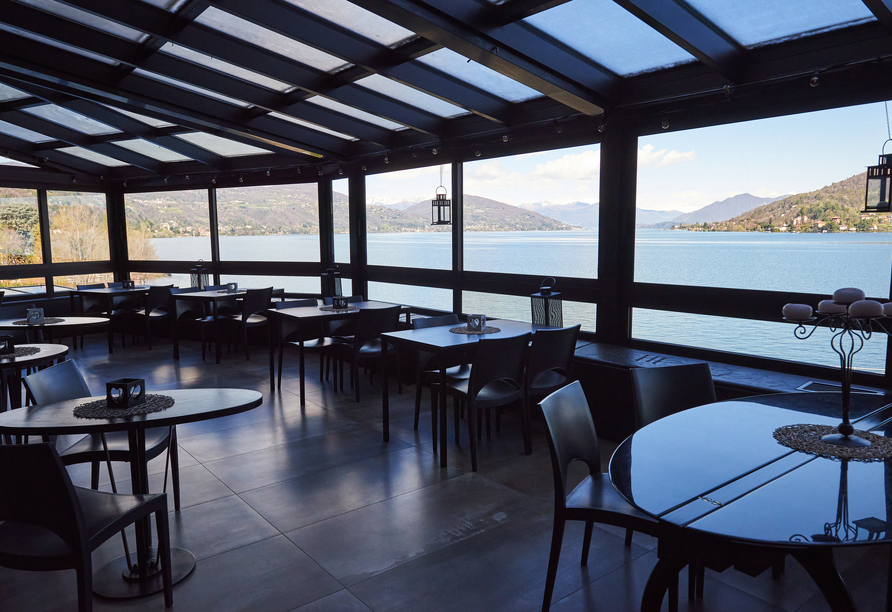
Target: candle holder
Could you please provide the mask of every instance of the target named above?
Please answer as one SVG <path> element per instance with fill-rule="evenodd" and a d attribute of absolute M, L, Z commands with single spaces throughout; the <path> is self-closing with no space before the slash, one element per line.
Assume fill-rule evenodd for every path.
<path fill-rule="evenodd" d="M 146 402 L 145 385 L 145 379 L 123 378 L 106 383 L 107 393 L 107 407 L 115 409 L 127 409 Z"/>
<path fill-rule="evenodd" d="M 486 327 L 486 314 L 472 314 L 467 316 L 467 329 L 471 331 L 475 331 L 480 332 L 484 331 Z"/>
<path fill-rule="evenodd" d="M 870 446 L 870 441 L 854 435 L 855 430 L 850 420 L 850 399 L 854 356 L 862 350 L 865 342 L 871 338 L 874 331 L 890 333 L 880 320 L 892 314 L 892 303 L 886 304 L 864 299 L 865 295 L 862 290 L 846 288 L 835 291 L 833 300 L 822 300 L 813 316 L 809 305 L 787 304 L 784 308 L 784 320 L 797 323 L 793 336 L 802 340 L 810 338 L 820 326 L 828 327 L 831 332 L 831 348 L 839 356 L 842 393 L 842 421 L 837 428 L 838 433 L 822 436 L 824 442 L 840 446 L 855 447 Z M 804 324 L 812 322 L 813 326 L 809 330 Z"/>

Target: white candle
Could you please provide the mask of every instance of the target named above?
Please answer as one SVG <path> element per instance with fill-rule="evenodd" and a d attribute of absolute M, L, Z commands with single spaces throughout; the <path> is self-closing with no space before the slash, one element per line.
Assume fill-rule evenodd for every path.
<path fill-rule="evenodd" d="M 863 290 L 855 288 L 842 288 L 835 291 L 833 295 L 833 301 L 842 304 L 850 304 L 859 301 L 864 300 L 866 295 Z"/>
<path fill-rule="evenodd" d="M 783 308 L 783 315 L 786 319 L 800 321 L 811 318 L 813 311 L 809 305 L 803 304 L 794 304 L 786 304 Z"/>
<path fill-rule="evenodd" d="M 845 305 L 835 303 L 833 300 L 822 300 L 818 305 L 818 312 L 822 314 L 840 314 L 845 313 L 847 309 Z"/>
<path fill-rule="evenodd" d="M 849 306 L 849 315 L 853 317 L 879 317 L 884 316 L 884 308 L 882 304 L 874 300 L 860 300 L 853 303 Z"/>
<path fill-rule="evenodd" d="M 892 302 L 888 302 L 888 303 L 883 304 L 885 317 L 886 316 L 892 317 Z"/>

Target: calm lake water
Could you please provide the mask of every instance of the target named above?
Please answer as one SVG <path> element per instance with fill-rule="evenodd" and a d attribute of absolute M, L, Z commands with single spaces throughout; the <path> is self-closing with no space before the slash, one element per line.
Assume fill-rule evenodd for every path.
<path fill-rule="evenodd" d="M 833 234 L 727 233 L 639 230 L 636 235 L 635 280 L 640 282 L 829 294 L 838 287 L 853 286 L 863 288 L 869 296 L 884 300 L 889 296 L 892 271 L 892 234 L 839 233 Z M 780 322 L 758 322 L 638 309 L 633 314 L 633 336 L 639 338 L 828 365 L 839 365 L 829 346 L 829 332 L 819 331 L 808 341 L 794 339 L 792 326 Z M 478 232 L 465 234 L 465 266 L 466 270 L 597 278 L 598 231 L 570 231 L 566 232 Z M 450 233 L 368 234 L 369 264 L 444 269 L 451 267 Z M 250 261 L 319 261 L 319 236 L 221 237 L 221 252 L 228 258 Z M 449 290 L 370 283 L 368 297 L 451 311 L 452 298 Z M 468 292 L 463 295 L 463 311 L 523 320 L 531 318 L 528 298 Z M 210 258 L 208 238 L 172 238 L 152 240 L 160 259 L 197 261 Z M 244 286 L 275 286 L 298 292 L 319 292 L 319 279 L 259 276 L 225 277 Z M 854 360 L 859 369 L 880 371 L 885 353 L 885 337 L 875 337 Z M 582 323 L 584 329 L 595 330 L 595 305 L 564 302 L 564 324 Z M 337 258 L 344 261 L 349 250 L 348 235 L 335 235 Z M 188 277 L 176 275 L 155 281 L 188 286 Z M 344 293 L 350 294 L 349 280 L 345 280 Z"/>

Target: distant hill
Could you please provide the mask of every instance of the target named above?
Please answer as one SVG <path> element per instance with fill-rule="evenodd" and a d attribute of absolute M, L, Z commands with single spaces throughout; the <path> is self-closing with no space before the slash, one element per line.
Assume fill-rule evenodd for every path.
<path fill-rule="evenodd" d="M 599 225 L 599 204 L 578 201 L 573 203 L 557 205 L 538 203 L 529 203 L 520 205 L 519 208 L 530 210 L 568 224 L 589 229 L 596 229 Z"/>
<path fill-rule="evenodd" d="M 566 230 L 573 229 L 570 225 L 539 213 L 479 196 L 464 194 L 464 226 L 466 231 L 543 231 Z M 429 223 L 431 212 L 431 206 L 430 201 L 424 201 L 402 211 L 406 214 L 419 216 Z"/>
<path fill-rule="evenodd" d="M 671 220 L 676 223 L 708 223 L 724 221 L 745 213 L 759 207 L 787 197 L 783 196 L 764 198 L 757 197 L 747 193 L 743 193 L 728 198 L 724 200 L 715 202 L 690 213 L 681 215 Z"/>
<path fill-rule="evenodd" d="M 680 215 L 682 211 L 674 210 L 667 211 L 657 210 L 650 210 L 638 208 L 636 211 L 636 227 L 641 228 L 666 223 Z"/>

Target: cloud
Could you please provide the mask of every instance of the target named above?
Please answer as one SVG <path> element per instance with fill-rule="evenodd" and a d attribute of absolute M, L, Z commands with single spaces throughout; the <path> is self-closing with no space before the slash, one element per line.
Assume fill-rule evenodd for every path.
<path fill-rule="evenodd" d="M 468 175 L 472 178 L 481 181 L 488 181 L 497 180 L 505 177 L 509 174 L 504 171 L 500 162 L 496 161 L 490 161 L 480 164 L 475 164 L 472 171 Z"/>
<path fill-rule="evenodd" d="M 543 164 L 536 164 L 535 170 L 530 174 L 534 177 L 554 180 L 595 181 L 599 179 L 600 161 L 600 151 L 588 150 L 577 154 L 570 154 Z"/>
<path fill-rule="evenodd" d="M 697 159 L 697 155 L 695 151 L 684 152 L 680 153 L 674 150 L 672 150 L 664 155 L 662 159 L 655 165 L 658 167 L 666 167 L 693 161 Z"/>
<path fill-rule="evenodd" d="M 666 167 L 689 162 L 697 159 L 696 151 L 680 152 L 673 150 L 662 149 L 656 150 L 652 144 L 647 144 L 638 150 L 638 168 L 653 167 Z"/>

